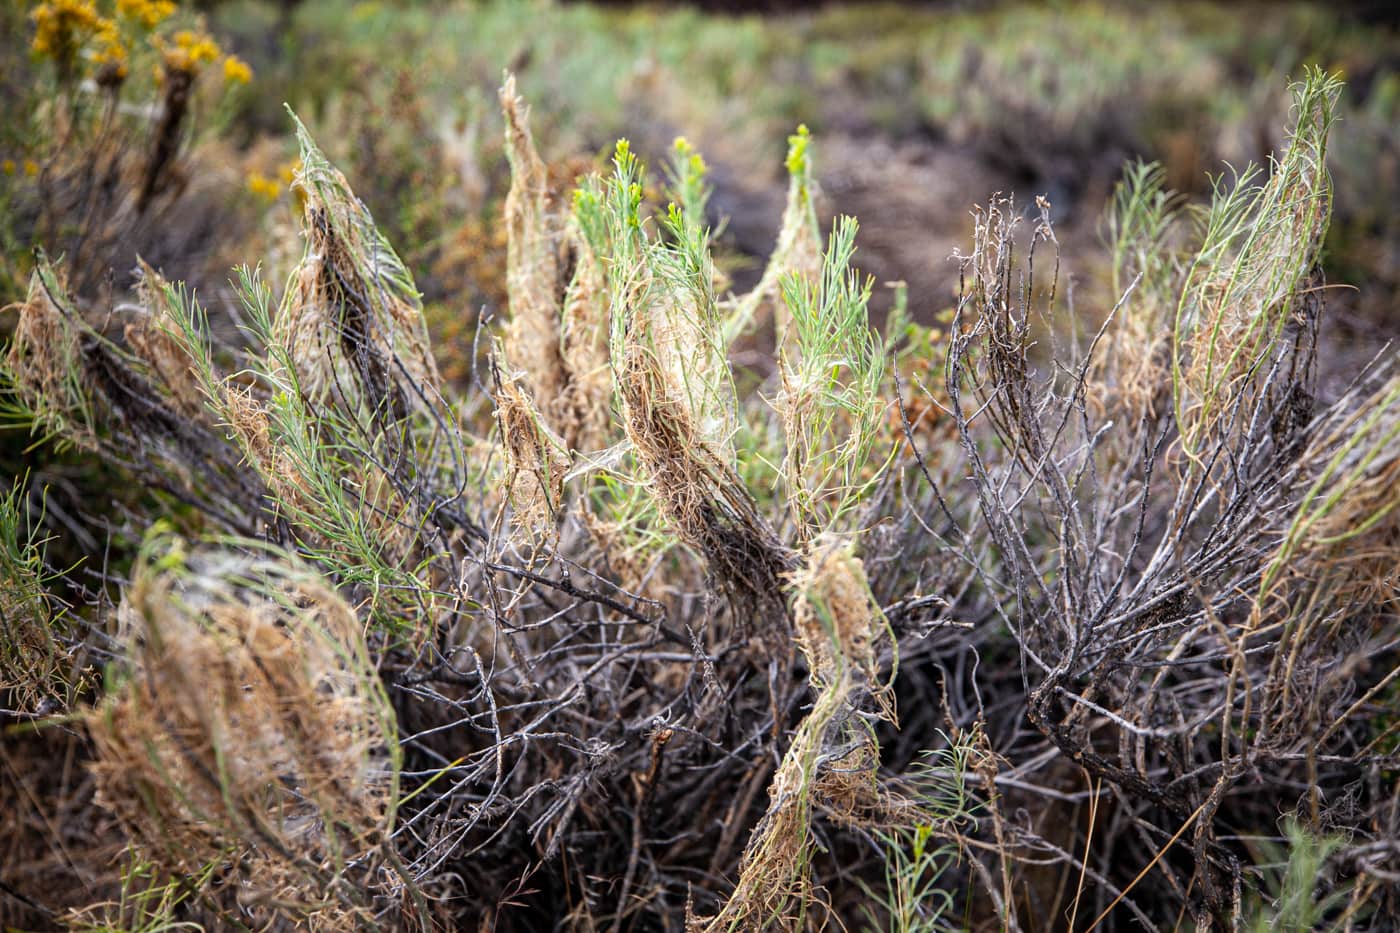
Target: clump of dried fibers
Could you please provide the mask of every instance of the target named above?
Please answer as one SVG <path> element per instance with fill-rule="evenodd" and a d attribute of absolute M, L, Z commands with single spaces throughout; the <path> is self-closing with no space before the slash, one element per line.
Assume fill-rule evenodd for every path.
<path fill-rule="evenodd" d="M 200 894 L 214 910 L 237 913 L 252 925 L 304 918 L 325 929 L 363 925 L 376 901 L 393 895 L 384 864 L 398 786 L 394 720 L 352 609 L 319 577 L 273 554 L 254 557 L 212 548 L 188 552 L 182 539 L 159 535 L 148 541 L 120 610 L 126 653 L 118 684 L 86 719 L 98 752 L 94 768 L 101 804 L 116 813 L 138 851 L 172 874 L 208 879 Z"/>

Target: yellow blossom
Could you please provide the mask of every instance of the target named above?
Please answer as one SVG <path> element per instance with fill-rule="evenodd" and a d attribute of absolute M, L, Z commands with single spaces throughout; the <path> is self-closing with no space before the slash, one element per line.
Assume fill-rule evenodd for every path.
<path fill-rule="evenodd" d="M 175 34 L 176 43 L 178 48 L 186 52 L 192 64 L 197 65 L 216 60 L 219 56 L 220 50 L 217 44 L 205 33 L 201 31 L 181 30 Z"/>
<path fill-rule="evenodd" d="M 108 21 L 99 15 L 91 0 L 50 0 L 36 6 L 30 15 L 35 25 L 35 36 L 30 47 L 35 54 L 50 57 L 63 66 L 71 65 L 78 49 Z"/>
<path fill-rule="evenodd" d="M 252 71 L 249 65 L 237 56 L 229 55 L 224 62 L 224 77 L 227 82 L 245 84 L 252 79 Z"/>
<path fill-rule="evenodd" d="M 122 41 L 116 25 L 107 19 L 100 25 L 96 38 L 98 45 L 92 56 L 92 62 L 103 70 L 99 78 L 99 84 L 103 82 L 103 76 L 109 82 L 118 83 L 127 77 L 128 50 Z"/>
<path fill-rule="evenodd" d="M 202 30 L 179 30 L 173 36 L 173 45 L 161 36 L 152 37 L 152 43 L 161 53 L 161 66 L 167 72 L 183 72 L 195 75 L 205 63 L 216 61 L 222 54 L 218 45 L 210 36 Z"/>
<path fill-rule="evenodd" d="M 281 184 L 276 179 L 267 177 L 260 172 L 254 171 L 249 173 L 247 180 L 248 189 L 253 193 L 261 196 L 270 201 L 276 200 L 281 192 Z"/>
<path fill-rule="evenodd" d="M 171 0 L 117 0 L 116 6 L 119 13 L 124 16 L 137 21 L 147 29 L 151 29 L 171 16 L 176 11 L 176 3 Z"/>
<path fill-rule="evenodd" d="M 16 162 L 12 159 L 5 159 L 0 164 L 0 172 L 8 176 L 13 175 L 16 169 Z"/>
<path fill-rule="evenodd" d="M 31 177 L 36 176 L 39 172 L 39 167 L 38 163 L 31 159 L 26 159 L 23 164 L 23 170 L 25 175 Z"/>

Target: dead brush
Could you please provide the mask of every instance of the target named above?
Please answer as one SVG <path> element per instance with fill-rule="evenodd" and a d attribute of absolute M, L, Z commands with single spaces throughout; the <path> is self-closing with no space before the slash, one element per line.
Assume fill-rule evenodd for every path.
<path fill-rule="evenodd" d="M 510 364 L 503 346 L 498 345 L 492 359 L 492 372 L 496 404 L 496 414 L 507 470 L 505 483 L 512 508 L 511 522 L 525 534 L 546 534 L 562 508 L 563 483 L 568 463 L 565 442 L 554 435 L 523 385 L 527 380 L 526 374 L 518 371 L 502 372 L 502 367 Z"/>
<path fill-rule="evenodd" d="M 888 630 L 872 597 L 861 563 L 848 545 L 833 539 L 814 542 L 805 553 L 802 567 L 788 578 L 796 639 L 804 657 L 815 698 L 768 786 L 769 808 L 754 830 L 744 853 L 737 884 L 717 915 L 687 920 L 693 930 L 804 929 L 825 911 L 823 893 L 810 876 L 816 840 L 812 823 L 818 813 L 825 813 L 843 826 L 863 830 L 887 830 L 934 820 L 916 801 L 883 786 L 877 776 L 879 753 L 874 727 L 875 720 L 894 720 L 887 684 L 879 681 L 880 648 L 888 644 Z"/>
<path fill-rule="evenodd" d="M 1232 835 L 1251 825 L 1271 833 L 1278 808 L 1308 807 L 1314 830 L 1390 806 L 1378 788 L 1363 714 L 1394 678 L 1393 589 L 1380 567 L 1395 560 L 1383 526 L 1395 507 L 1389 477 L 1394 448 L 1393 385 L 1353 391 L 1330 403 L 1317 400 L 1316 347 L 1324 301 L 1312 273 L 1328 213 L 1323 153 L 1340 85 L 1318 71 L 1293 86 L 1297 117 L 1291 142 L 1266 184 L 1242 183 L 1218 194 L 1181 267 L 1140 263 L 1118 304 L 1083 347 L 1053 354 L 1044 367 L 1035 352 L 1034 320 L 1055 308 L 1055 276 L 1043 277 L 1043 250 L 1057 245 L 1043 203 L 1025 262 L 1017 263 L 1016 212 L 1002 200 L 979 213 L 974 251 L 967 256 L 946 381 L 982 523 L 991 545 L 975 562 L 995 613 L 1019 644 L 1027 715 L 1055 752 L 1114 790 L 1124 810 L 1119 829 L 1093 837 L 1094 848 L 1148 870 L 1102 883 L 1094 913 L 1100 920 L 1119 905 L 1145 923 L 1169 902 L 1204 924 L 1239 914 L 1245 881 Z M 1167 363 L 1172 375 L 1172 405 L 1132 361 L 1094 361 L 1125 346 L 1112 332 L 1147 333 L 1168 287 L 1179 296 Z M 1083 877 L 1093 866 L 1054 841 L 995 823 L 1003 859 L 1050 854 Z M 1148 175 L 1129 182 L 1147 202 L 1146 244 L 1177 235 Z M 1257 779 L 1264 772 L 1348 796 L 1349 803 L 1332 808 L 1318 790 L 1300 795 Z M 1362 871 L 1359 884 L 1378 897 L 1387 883 Z M 1184 839 L 1175 860 L 1161 858 L 1173 839 Z M 1165 839 L 1149 842 L 1151 825 L 1169 825 Z M 1048 768 L 1039 780 L 1052 787 L 1066 780 Z M 1147 342 L 1148 366 L 1157 366 L 1157 345 Z M 1337 546 L 1353 542 L 1353 564 Z"/>
<path fill-rule="evenodd" d="M 608 314 L 607 283 L 600 252 L 606 248 L 597 202 L 575 198 L 571 214 L 550 201 L 548 172 L 535 147 L 528 123 L 528 109 L 516 94 L 514 76 L 509 75 L 499 95 L 506 123 L 506 151 L 511 165 L 511 184 L 502 215 L 507 234 L 507 273 L 510 315 L 503 337 L 504 356 L 519 368 L 527 396 L 544 417 L 544 424 L 562 440 L 567 450 L 592 453 L 606 446 L 612 385 L 608 365 Z"/>
<path fill-rule="evenodd" d="M 613 389 L 609 355 L 609 298 L 607 294 L 607 275 L 600 250 L 606 248 L 596 199 L 576 197 L 567 231 L 572 254 L 574 271 L 565 293 L 560 327 L 561 351 L 568 380 L 559 403 L 565 439 L 571 449 L 587 452 L 601 451 L 616 440 L 611 408 Z"/>
<path fill-rule="evenodd" d="M 189 551 L 180 538 L 153 538 L 137 567 L 120 613 L 128 652 L 107 697 L 85 717 L 96 746 L 99 801 L 119 817 L 137 846 L 169 872 L 204 881 L 199 896 L 226 921 L 260 925 L 291 919 L 325 929 L 367 928 L 399 892 L 385 843 L 392 831 L 399 767 L 394 720 L 354 613 L 323 581 L 271 551 L 259 557 L 206 548 Z"/>

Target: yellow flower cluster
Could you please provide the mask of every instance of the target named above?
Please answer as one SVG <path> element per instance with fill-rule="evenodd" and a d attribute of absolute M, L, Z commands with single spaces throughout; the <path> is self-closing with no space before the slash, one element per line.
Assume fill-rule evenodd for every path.
<path fill-rule="evenodd" d="M 224 62 L 224 78 L 226 82 L 244 84 L 248 83 L 252 77 L 252 70 L 246 62 L 234 55 L 228 55 Z"/>
<path fill-rule="evenodd" d="M 50 0 L 37 5 L 30 15 L 35 24 L 36 33 L 31 47 L 34 54 L 70 61 L 78 48 L 105 26 L 112 26 L 111 21 L 100 15 L 91 0 Z"/>
<path fill-rule="evenodd" d="M 127 78 L 131 36 L 137 27 L 152 31 L 178 11 L 177 0 L 114 0 L 114 17 L 102 16 L 94 0 L 46 0 L 36 5 L 30 14 L 36 28 L 31 48 L 36 55 L 51 58 L 57 65 L 61 77 L 74 77 L 81 52 L 95 69 L 98 84 L 116 86 Z M 206 65 L 223 59 L 223 77 L 227 84 L 247 84 L 254 74 L 247 62 L 235 55 L 224 55 L 216 41 L 201 26 L 194 29 L 182 29 L 170 35 L 151 35 L 148 41 L 160 54 L 160 63 L 155 69 L 155 80 L 159 85 L 169 73 L 179 72 L 194 76 Z M 118 20 L 125 27 L 127 34 L 118 26 Z"/>
<path fill-rule="evenodd" d="M 138 22 L 147 29 L 152 29 L 175 13 L 178 5 L 172 0 L 116 0 L 117 11 L 123 16 Z"/>
<path fill-rule="evenodd" d="M 207 33 L 201 30 L 180 30 L 173 35 L 173 44 L 159 37 L 153 39 L 153 43 L 161 51 L 164 68 L 168 71 L 181 71 L 193 74 L 198 72 L 204 64 L 215 61 L 222 55 L 218 45 Z"/>
<path fill-rule="evenodd" d="M 92 56 L 92 61 L 99 69 L 99 83 L 119 83 L 126 78 L 128 71 L 128 49 L 122 41 L 114 23 L 109 20 L 104 20 L 95 36 L 96 48 Z"/>
<path fill-rule="evenodd" d="M 295 180 L 296 173 L 300 171 L 302 166 L 300 158 L 280 165 L 274 176 L 268 176 L 258 171 L 250 172 L 247 177 L 247 185 L 250 192 L 261 196 L 270 201 L 276 200 L 284 189 L 291 189 Z"/>
<path fill-rule="evenodd" d="M 30 14 L 35 26 L 35 35 L 30 49 L 37 55 L 50 58 L 58 65 L 61 74 L 71 76 L 80 51 L 90 46 L 88 59 L 96 67 L 98 83 L 109 85 L 119 84 L 127 77 L 129 49 L 115 20 L 100 14 L 92 0 L 48 0 L 37 5 Z M 163 0 L 173 11 L 173 3 Z"/>
<path fill-rule="evenodd" d="M 276 178 L 271 178 L 258 171 L 252 171 L 247 177 L 247 186 L 250 192 L 265 198 L 269 201 L 275 201 L 280 195 L 282 186 Z"/>

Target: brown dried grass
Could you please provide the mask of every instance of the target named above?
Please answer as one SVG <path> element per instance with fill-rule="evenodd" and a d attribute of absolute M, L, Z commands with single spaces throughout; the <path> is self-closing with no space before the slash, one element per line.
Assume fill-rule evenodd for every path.
<path fill-rule="evenodd" d="M 45 264 L 32 275 L 26 300 L 5 310 L 17 310 L 18 317 L 5 362 L 10 380 L 26 407 L 38 416 L 36 420 L 81 449 L 96 450 L 98 442 L 85 383 L 86 364 L 82 344 L 84 328 L 59 301 L 63 280 L 46 281 L 43 272 L 50 268 Z"/>
<path fill-rule="evenodd" d="M 126 654 L 123 679 L 86 718 L 95 746 L 99 804 L 116 815 L 136 845 L 168 872 L 200 878 L 211 863 L 224 867 L 210 876 L 209 902 L 244 910 L 268 923 L 280 916 L 331 930 L 365 924 L 370 885 L 381 881 L 378 852 L 392 824 L 394 726 L 354 613 L 326 583 L 274 557 L 252 558 L 206 549 L 186 555 L 180 539 L 171 539 L 150 550 L 135 574 L 120 611 Z"/>
<path fill-rule="evenodd" d="M 366 208 L 355 198 L 343 174 L 328 164 L 307 138 L 297 184 L 304 195 L 304 233 L 308 244 L 273 321 L 272 341 L 288 349 L 304 394 L 313 401 L 336 395 L 348 406 L 381 404 L 393 384 L 404 378 L 432 397 L 440 391 L 441 380 L 431 350 L 421 304 L 397 258 L 377 230 Z"/>
<path fill-rule="evenodd" d="M 724 420 L 722 406 L 706 388 L 693 392 L 693 384 L 714 385 L 703 370 L 710 357 L 702 309 L 683 310 L 683 303 L 694 299 L 678 290 L 654 285 L 644 270 L 626 300 L 620 299 L 625 320 L 619 358 L 614 360 L 624 430 L 649 483 L 659 514 L 676 533 L 704 556 L 711 571 L 736 602 L 740 620 L 756 617 L 763 627 L 778 622 L 786 629 L 786 613 L 779 580 L 790 559 L 726 455 L 727 434 L 716 431 Z"/>
<path fill-rule="evenodd" d="M 613 381 L 608 350 L 610 313 L 605 270 L 593 247 L 575 224 L 570 227 L 569 240 L 573 253 L 575 273 L 565 294 L 561 331 L 563 366 L 569 378 L 557 405 L 565 440 L 570 449 L 587 452 L 602 450 L 613 440 L 611 409 Z"/>
<path fill-rule="evenodd" d="M 507 370 L 509 360 L 503 347 L 499 345 L 491 363 L 495 385 L 496 415 L 507 467 L 505 485 L 513 508 L 512 523 L 517 530 L 531 536 L 548 536 L 562 503 L 564 477 L 568 466 L 565 443 L 553 434 L 525 388 L 525 373 Z"/>
<path fill-rule="evenodd" d="M 528 125 L 528 108 L 516 94 L 514 75 L 508 75 L 499 95 L 506 124 L 506 148 L 513 178 L 505 203 L 503 218 L 508 234 L 507 273 L 510 318 L 504 339 L 507 356 L 524 372 L 525 383 L 537 407 L 549 417 L 552 426 L 564 424 L 559 411 L 569 372 L 561 351 L 560 326 L 561 316 L 560 223 L 548 203 L 548 172 L 537 152 Z"/>
<path fill-rule="evenodd" d="M 718 914 L 708 918 L 689 917 L 688 929 L 699 931 L 776 929 L 797 930 L 805 927 L 809 911 L 818 914 L 827 897 L 812 882 L 810 865 L 815 843 L 811 824 L 818 809 L 845 826 L 865 829 L 901 825 L 926 816 L 916 803 L 881 787 L 878 777 L 879 751 L 868 716 L 893 719 L 887 686 L 878 684 L 879 646 L 888 633 L 874 604 L 862 564 L 848 544 L 827 537 L 811 543 L 802 566 L 788 577 L 797 642 L 808 665 L 810 683 L 817 696 L 809 713 L 802 721 L 770 784 L 768 810 L 753 831 L 742 858 L 738 883 Z"/>

